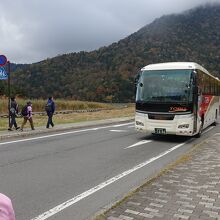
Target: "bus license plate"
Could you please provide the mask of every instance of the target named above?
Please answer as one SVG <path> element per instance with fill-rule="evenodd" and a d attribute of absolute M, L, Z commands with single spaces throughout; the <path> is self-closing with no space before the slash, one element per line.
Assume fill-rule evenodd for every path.
<path fill-rule="evenodd" d="M 166 134 L 166 129 L 160 128 L 155 128 L 155 133 L 158 134 Z"/>

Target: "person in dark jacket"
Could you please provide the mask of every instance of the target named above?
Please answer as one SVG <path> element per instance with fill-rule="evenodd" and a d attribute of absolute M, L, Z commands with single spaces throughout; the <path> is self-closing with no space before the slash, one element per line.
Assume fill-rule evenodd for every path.
<path fill-rule="evenodd" d="M 53 128 L 54 127 L 53 118 L 52 120 L 53 116 L 53 115 L 55 111 L 55 104 L 53 100 L 53 97 L 49 97 L 46 105 L 45 108 L 48 118 L 48 119 L 47 123 L 46 128 L 49 128 L 50 124 Z"/>
<path fill-rule="evenodd" d="M 19 126 L 18 128 L 16 121 L 16 117 L 18 113 L 18 105 L 15 99 L 15 97 L 11 97 L 9 108 L 10 116 L 10 121 L 8 131 L 12 131 L 12 127 L 14 126 L 16 130 L 20 128 Z"/>

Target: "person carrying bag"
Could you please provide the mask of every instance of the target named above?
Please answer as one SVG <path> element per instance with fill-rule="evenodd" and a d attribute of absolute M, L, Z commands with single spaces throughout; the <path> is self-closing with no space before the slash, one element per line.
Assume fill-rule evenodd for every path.
<path fill-rule="evenodd" d="M 50 124 L 53 128 L 54 126 L 53 119 L 53 115 L 55 111 L 55 104 L 53 100 L 53 97 L 49 97 L 46 105 L 45 108 L 46 114 L 47 112 L 48 120 L 46 126 L 46 128 L 49 128 Z"/>

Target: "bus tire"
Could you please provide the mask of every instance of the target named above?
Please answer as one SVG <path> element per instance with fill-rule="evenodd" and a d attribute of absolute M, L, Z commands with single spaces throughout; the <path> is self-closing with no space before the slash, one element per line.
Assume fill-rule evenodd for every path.
<path fill-rule="evenodd" d="M 202 133 L 203 128 L 203 124 L 201 124 L 199 131 L 195 136 L 196 138 L 200 138 Z"/>
<path fill-rule="evenodd" d="M 215 117 L 215 121 L 211 124 L 214 126 L 218 125 L 217 124 L 218 111 L 216 109 Z"/>
<path fill-rule="evenodd" d="M 214 126 L 218 125 L 217 124 L 217 122 L 215 121 L 211 124 Z"/>

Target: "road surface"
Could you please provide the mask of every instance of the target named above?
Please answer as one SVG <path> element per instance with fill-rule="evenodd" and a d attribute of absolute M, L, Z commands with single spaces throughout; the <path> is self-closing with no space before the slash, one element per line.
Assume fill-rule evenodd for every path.
<path fill-rule="evenodd" d="M 200 142 L 211 134 L 219 131 L 219 127 L 208 127 L 200 139 L 179 137 L 175 136 L 155 136 L 148 134 L 137 133 L 134 129 L 134 122 L 103 126 L 97 126 L 64 132 L 49 134 L 19 139 L 0 141 L 0 192 L 4 193 L 12 199 L 16 214 L 17 220 L 71 220 L 92 219 L 95 214 L 104 208 L 121 198 L 133 189 L 145 182 L 147 178 L 156 174 L 165 166 L 176 159 L 194 145 Z"/>

